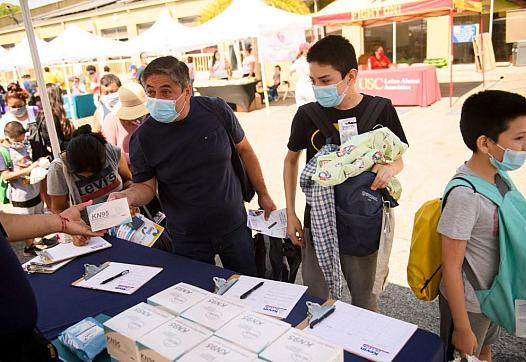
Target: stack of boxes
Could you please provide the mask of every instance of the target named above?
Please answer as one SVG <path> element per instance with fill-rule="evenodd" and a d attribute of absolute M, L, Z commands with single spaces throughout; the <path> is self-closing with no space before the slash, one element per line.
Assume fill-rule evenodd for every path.
<path fill-rule="evenodd" d="M 252 312 L 242 301 L 232 300 L 209 292 L 185 283 L 179 283 L 149 298 L 146 303 L 141 303 L 123 312 L 104 323 L 108 352 L 113 360 L 127 362 L 169 362 L 173 361 L 202 362 L 227 362 L 264 360 L 269 361 L 309 360 L 314 361 L 343 361 L 343 349 L 315 337 L 304 333 L 277 319 Z"/>

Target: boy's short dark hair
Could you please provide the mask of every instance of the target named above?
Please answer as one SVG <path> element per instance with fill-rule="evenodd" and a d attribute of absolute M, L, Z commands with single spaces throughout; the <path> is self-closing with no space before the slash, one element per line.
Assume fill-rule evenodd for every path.
<path fill-rule="evenodd" d="M 13 138 L 17 138 L 26 133 L 26 131 L 21 123 L 17 121 L 11 121 L 6 124 L 4 130 L 4 134 L 6 137 Z"/>
<path fill-rule="evenodd" d="M 282 70 L 280 65 L 275 65 L 275 68 L 277 68 L 281 71 Z"/>
<path fill-rule="evenodd" d="M 460 128 L 463 139 L 467 147 L 474 152 L 478 151 L 476 143 L 478 138 L 483 135 L 497 142 L 499 135 L 508 129 L 509 122 L 521 116 L 526 116 L 526 98 L 518 94 L 499 90 L 486 90 L 474 94 L 467 98 L 462 107 L 460 122 Z"/>
<path fill-rule="evenodd" d="M 341 73 L 342 78 L 346 76 L 351 69 L 358 69 L 356 54 L 353 45 L 345 38 L 341 36 L 332 35 L 324 38 L 315 43 L 309 50 L 307 54 L 307 62 L 310 63 L 315 62 L 324 65 L 329 65 Z"/>
<path fill-rule="evenodd" d="M 86 68 L 86 69 L 88 72 L 92 72 L 95 73 L 96 71 L 96 67 L 93 65 L 88 65 Z"/>

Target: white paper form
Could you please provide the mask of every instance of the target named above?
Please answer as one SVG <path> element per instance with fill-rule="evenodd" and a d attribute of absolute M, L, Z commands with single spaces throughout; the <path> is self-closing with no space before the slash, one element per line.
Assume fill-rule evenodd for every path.
<path fill-rule="evenodd" d="M 251 229 L 260 233 L 274 237 L 281 238 L 287 238 L 287 220 L 286 209 L 279 209 L 281 210 L 272 211 L 270 215 L 268 220 L 265 220 L 263 210 L 248 210 L 247 217 L 247 226 Z"/>
<path fill-rule="evenodd" d="M 307 290 L 306 286 L 281 282 L 246 276 L 240 276 L 239 280 L 223 295 L 231 299 L 239 299 L 241 295 L 249 290 L 261 282 L 263 282 L 262 286 L 255 290 L 243 301 L 251 307 L 252 311 L 280 318 L 286 318 L 292 310 L 301 297 Z"/>
<path fill-rule="evenodd" d="M 373 361 L 385 362 L 392 361 L 418 328 L 416 325 L 402 321 L 337 301 L 335 304 L 335 311 L 329 316 L 316 325 L 312 329 L 308 327 L 304 329 L 304 332 L 315 335 L 335 344 L 342 346 L 345 350 Z"/>
<path fill-rule="evenodd" d="M 81 278 L 73 283 L 74 286 L 113 292 L 129 295 L 133 293 L 150 280 L 156 275 L 164 269 L 159 267 L 155 267 L 113 262 L 109 262 L 108 266 L 92 277 L 87 280 Z M 127 270 L 128 272 L 124 275 L 120 276 L 104 284 L 102 282 L 117 275 Z"/>
<path fill-rule="evenodd" d="M 37 253 L 45 264 L 51 264 L 78 256 L 87 254 L 111 247 L 112 245 L 104 239 L 100 237 L 95 237 L 88 239 L 87 243 L 81 246 L 76 246 L 72 243 L 61 243 L 51 248 L 45 249 L 41 251 L 37 251 Z"/>

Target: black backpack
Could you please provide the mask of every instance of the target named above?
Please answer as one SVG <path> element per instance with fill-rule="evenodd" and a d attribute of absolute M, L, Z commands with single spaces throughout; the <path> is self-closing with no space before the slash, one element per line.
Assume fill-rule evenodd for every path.
<path fill-rule="evenodd" d="M 364 256 L 372 254 L 378 250 L 381 233 L 384 201 L 389 201 L 392 207 L 397 205 L 386 190 L 371 191 L 370 186 L 377 175 L 371 172 L 363 172 L 362 174 L 349 178 L 341 184 L 334 186 L 337 230 L 340 254 L 356 256 Z M 317 103 L 310 103 L 301 107 L 326 138 L 326 144 L 340 144 L 339 132 L 332 125 L 321 105 Z M 362 131 L 367 132 L 373 129 L 381 113 L 390 100 L 380 97 L 373 97 L 359 121 Z"/>
<path fill-rule="evenodd" d="M 257 277 L 273 280 L 291 283 L 295 283 L 297 272 L 301 263 L 301 248 L 295 245 L 288 239 L 283 239 L 269 236 L 258 233 L 254 236 L 255 257 L 257 273 Z"/>

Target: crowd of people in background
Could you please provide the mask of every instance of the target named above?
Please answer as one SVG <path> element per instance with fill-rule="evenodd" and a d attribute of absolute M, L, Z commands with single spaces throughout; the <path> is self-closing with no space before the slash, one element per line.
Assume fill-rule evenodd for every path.
<path fill-rule="evenodd" d="M 86 202 L 96 203 L 126 197 L 131 207 L 144 207 L 158 198 L 167 217 L 167 227 L 174 253 L 214 265 L 216 254 L 220 256 L 223 266 L 244 275 L 255 275 L 254 248 L 243 202 L 246 197 L 232 164 L 232 157 L 241 157 L 261 208 L 267 217 L 276 207 L 267 189 L 258 158 L 230 106 L 220 98 L 193 96 L 195 72 L 191 55 L 185 63 L 169 55 L 148 62 L 147 54 L 141 53 L 139 67 L 130 67 L 131 79 L 122 80 L 105 67 L 101 74 L 93 64 L 86 67 L 87 76 L 67 79 L 45 67 L 44 76 L 61 153 L 60 157 L 53 158 L 49 132 L 38 98 L 39 90 L 29 76 L 24 76 L 22 84 L 12 83 L 0 91 L 2 95 L 0 130 L 0 169 L 2 181 L 7 182 L 7 196 L 16 215 L 55 214 L 54 222 L 63 225 L 59 230 L 72 233 L 74 245 L 81 245 L 92 235 L 84 223 Z M 309 294 L 326 300 L 330 289 L 322 271 L 315 243 L 313 209 L 307 205 L 302 223 L 294 210 L 301 152 L 306 149 L 308 166 L 327 150 L 331 139 L 324 138 L 312 114 L 323 115 L 324 128 L 333 130 L 333 121 L 341 119 L 357 119 L 357 135 L 383 126 L 405 145 L 408 141 L 396 110 L 390 101 L 386 101 L 368 129 L 360 121 L 366 117 L 376 98 L 357 91 L 355 84 L 364 59 L 368 62 L 367 69 L 385 69 L 393 66 L 381 47 L 376 47 L 373 55 L 357 58 L 353 46 L 342 36 L 329 36 L 312 45 L 302 43 L 289 75 L 297 74 L 295 100 L 299 107 L 293 119 L 283 171 L 286 200 L 288 235 L 294 244 L 302 247 L 303 279 Z M 474 354 L 482 359 L 491 361 L 491 345 L 499 338 L 500 328 L 484 315 L 462 272 L 464 259 L 485 288 L 490 285 L 498 269 L 498 225 L 495 218 L 497 207 L 469 187 L 458 187 L 451 193 L 443 211 L 438 230 L 447 248 L 442 251 L 443 282 L 440 288 L 441 337 L 463 354 Z M 460 122 L 461 135 L 472 155 L 456 174 L 479 177 L 507 192 L 516 189 L 504 172 L 520 168 L 526 159 L 526 99 L 520 95 L 497 91 L 486 91 L 471 96 L 463 106 Z M 378 251 L 366 255 L 340 254 L 336 256 L 352 296 L 352 304 L 378 312 L 378 296 L 374 291 Z M 92 124 L 75 125 L 68 119 L 64 105 L 64 90 L 69 87 L 75 94 L 93 93 L 97 106 Z M 387 163 L 377 163 L 371 169 L 373 179 L 364 189 L 387 189 L 389 182 L 404 169 L 403 158 Z M 229 79 L 232 70 L 229 61 L 216 50 L 209 65 L 209 78 Z M 25 240 L 24 255 L 34 255 L 44 239 L 34 240 L 35 233 L 13 232 Z M 242 65 L 243 77 L 255 77 L 256 58 L 248 47 Z M 280 65 L 276 65 L 268 92 L 271 100 L 278 99 L 278 88 L 283 82 Z M 43 177 L 38 177 L 37 169 L 49 169 Z"/>

